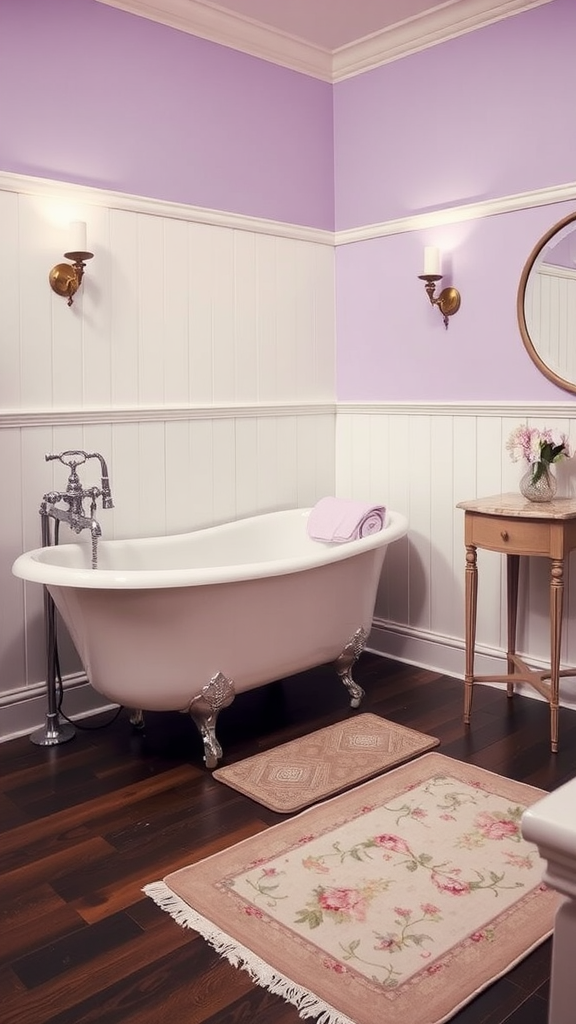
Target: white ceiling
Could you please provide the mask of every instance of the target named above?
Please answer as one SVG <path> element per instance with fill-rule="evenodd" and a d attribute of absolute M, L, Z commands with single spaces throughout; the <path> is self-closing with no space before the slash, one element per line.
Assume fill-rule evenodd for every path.
<path fill-rule="evenodd" d="M 430 0 L 218 0 L 98 0 L 104 3 L 328 81 L 337 81 L 531 8 L 547 3 L 552 0 L 446 0 L 438 4 Z"/>

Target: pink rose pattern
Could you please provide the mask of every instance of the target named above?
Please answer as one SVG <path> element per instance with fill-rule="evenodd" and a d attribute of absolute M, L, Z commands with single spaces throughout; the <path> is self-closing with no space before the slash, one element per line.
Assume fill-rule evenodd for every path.
<path fill-rule="evenodd" d="M 229 884 L 243 896 L 246 915 L 280 920 L 303 937 L 314 932 L 314 945 L 324 953 L 319 962 L 323 969 L 343 975 L 353 969 L 391 991 L 419 973 L 438 974 L 449 964 L 452 948 L 462 940 L 477 948 L 497 940 L 496 916 L 522 897 L 541 888 L 541 867 L 536 849 L 521 838 L 520 822 L 524 807 L 508 806 L 477 783 L 471 784 L 440 775 L 425 784 L 410 787 L 397 805 L 363 806 L 354 821 L 361 836 L 351 845 L 340 837 L 348 822 L 325 835 L 301 835 L 289 852 L 268 863 L 262 859 L 252 863 L 246 873 Z M 461 936 L 453 936 L 454 918 L 450 910 L 455 901 L 468 907 Z M 299 871 L 297 893 L 288 881 L 295 869 Z M 397 828 L 403 819 L 403 835 Z M 488 855 L 497 848 L 498 856 Z"/>

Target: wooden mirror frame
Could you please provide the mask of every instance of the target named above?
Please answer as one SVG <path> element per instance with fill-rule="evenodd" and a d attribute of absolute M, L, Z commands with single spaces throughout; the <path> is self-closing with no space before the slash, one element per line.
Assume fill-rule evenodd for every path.
<path fill-rule="evenodd" d="M 525 308 L 525 295 L 528 278 L 539 255 L 553 237 L 570 223 L 576 224 L 576 212 L 568 215 L 551 227 L 537 243 L 530 254 L 521 274 L 517 298 L 517 314 L 519 327 L 523 342 L 530 357 L 544 376 L 557 385 L 572 393 L 576 393 L 576 380 L 572 381 L 563 377 L 549 366 L 542 358 L 534 341 L 531 337 L 526 321 Z"/>

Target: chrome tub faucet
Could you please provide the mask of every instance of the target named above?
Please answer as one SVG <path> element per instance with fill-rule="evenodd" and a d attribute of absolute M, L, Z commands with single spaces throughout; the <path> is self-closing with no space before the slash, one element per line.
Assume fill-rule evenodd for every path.
<path fill-rule="evenodd" d="M 45 461 L 59 461 L 70 469 L 66 491 L 51 491 L 44 494 L 39 510 L 42 517 L 42 545 L 50 544 L 48 522 L 51 517 L 56 523 L 65 522 L 77 535 L 86 529 L 90 531 L 92 542 L 92 568 L 97 569 L 97 542 L 102 533 L 100 525 L 96 518 L 97 502 L 101 498 L 102 509 L 110 509 L 114 507 L 112 498 L 107 465 L 101 453 L 78 450 L 70 450 L 57 454 L 46 454 Z M 83 487 L 77 472 L 78 466 L 93 458 L 99 459 L 101 471 L 101 487 Z M 85 512 L 84 503 L 88 499 L 90 503 L 89 513 Z"/>

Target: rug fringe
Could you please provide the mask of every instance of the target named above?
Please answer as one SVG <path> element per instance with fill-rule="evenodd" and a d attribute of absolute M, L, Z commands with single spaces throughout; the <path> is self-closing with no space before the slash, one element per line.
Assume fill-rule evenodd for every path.
<path fill-rule="evenodd" d="M 255 954 L 219 929 L 192 908 L 162 881 L 158 881 L 145 886 L 142 891 L 148 896 L 163 910 L 170 914 L 180 926 L 197 931 L 212 947 L 220 955 L 227 959 L 233 967 L 244 969 L 257 984 L 295 1006 L 301 1018 L 316 1017 L 318 1024 L 355 1024 L 351 1019 L 277 971 Z"/>

